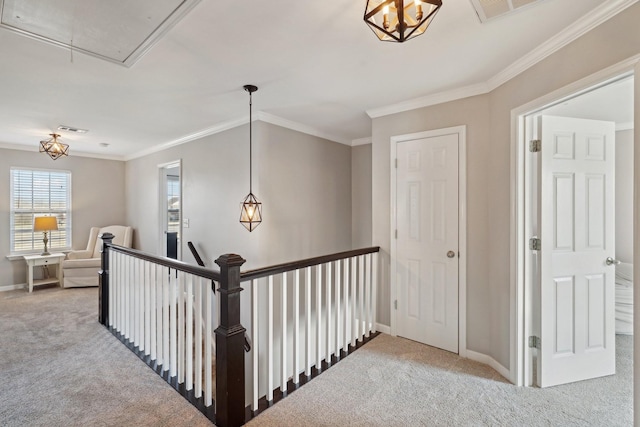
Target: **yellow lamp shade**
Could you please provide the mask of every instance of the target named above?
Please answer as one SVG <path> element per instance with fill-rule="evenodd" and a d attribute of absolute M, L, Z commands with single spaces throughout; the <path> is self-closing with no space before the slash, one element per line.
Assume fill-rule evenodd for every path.
<path fill-rule="evenodd" d="M 34 221 L 34 231 L 43 231 L 58 230 L 57 218 L 54 216 L 42 216 L 40 217 L 36 217 Z"/>

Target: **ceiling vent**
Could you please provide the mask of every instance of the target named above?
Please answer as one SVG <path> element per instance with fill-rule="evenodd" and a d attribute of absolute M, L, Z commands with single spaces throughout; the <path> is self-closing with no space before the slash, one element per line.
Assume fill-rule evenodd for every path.
<path fill-rule="evenodd" d="M 475 10 L 477 15 L 482 23 L 486 22 L 495 18 L 500 17 L 513 12 L 541 2 L 542 0 L 470 0 Z"/>
<path fill-rule="evenodd" d="M 0 0 L 0 27 L 34 39 L 65 48 L 72 52 L 80 52 L 112 62 L 127 66 L 131 66 L 140 58 L 171 28 L 191 10 L 201 0 L 146 0 L 124 1 L 84 0 Z"/>

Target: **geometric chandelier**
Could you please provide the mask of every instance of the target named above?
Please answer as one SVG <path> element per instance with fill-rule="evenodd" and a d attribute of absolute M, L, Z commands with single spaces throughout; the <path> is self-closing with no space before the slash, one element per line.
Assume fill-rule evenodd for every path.
<path fill-rule="evenodd" d="M 442 0 L 368 0 L 366 6 L 364 16 L 364 20 L 380 40 L 385 41 L 393 41 L 401 43 L 424 33 L 442 5 Z"/>
<path fill-rule="evenodd" d="M 258 201 L 254 194 L 252 192 L 252 93 L 258 90 L 258 87 L 254 85 L 245 85 L 244 90 L 249 93 L 249 185 L 250 189 L 249 193 L 241 204 L 240 223 L 251 233 L 262 221 L 262 203 Z"/>
<path fill-rule="evenodd" d="M 59 157 L 68 155 L 68 145 L 57 140 L 61 135 L 53 133 L 49 135 L 53 137 L 51 139 L 47 140 L 40 141 L 40 145 L 39 152 L 45 152 L 54 160 L 58 159 Z"/>

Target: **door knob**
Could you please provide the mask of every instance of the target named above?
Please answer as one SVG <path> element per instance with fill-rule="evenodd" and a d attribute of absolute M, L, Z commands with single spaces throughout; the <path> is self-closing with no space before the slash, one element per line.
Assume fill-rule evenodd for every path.
<path fill-rule="evenodd" d="M 455 256 L 455 252 L 453 251 L 448 251 L 447 253 L 447 257 L 449 258 L 453 258 Z"/>
<path fill-rule="evenodd" d="M 606 263 L 606 265 L 618 265 L 622 262 L 611 257 L 607 257 L 605 261 Z"/>

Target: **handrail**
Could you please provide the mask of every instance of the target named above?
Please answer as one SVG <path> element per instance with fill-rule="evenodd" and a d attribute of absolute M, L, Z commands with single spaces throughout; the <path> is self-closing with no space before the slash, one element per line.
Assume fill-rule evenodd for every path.
<path fill-rule="evenodd" d="M 251 270 L 245 271 L 240 273 L 240 282 L 247 281 L 295 270 L 326 263 L 356 256 L 379 252 L 380 248 L 378 245 L 374 247 L 371 247 L 348 251 L 327 255 L 291 262 Z"/>
<path fill-rule="evenodd" d="M 108 244 L 110 250 L 112 250 L 129 255 L 133 257 L 171 268 L 218 282 L 221 280 L 220 272 L 169 258 L 151 254 L 138 250 L 112 244 Z"/>

